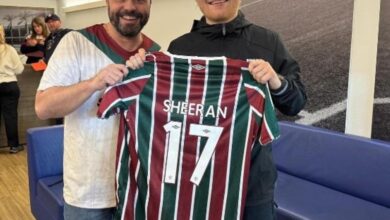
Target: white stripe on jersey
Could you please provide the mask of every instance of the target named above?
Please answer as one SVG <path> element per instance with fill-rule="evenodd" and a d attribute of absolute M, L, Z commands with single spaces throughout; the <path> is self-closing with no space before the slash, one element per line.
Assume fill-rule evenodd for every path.
<path fill-rule="evenodd" d="M 128 135 L 126 139 L 124 137 L 121 146 L 119 158 L 117 167 L 121 167 L 122 163 L 123 152 L 125 147 L 129 146 L 129 143 L 131 138 L 130 136 L 131 134 L 125 130 L 124 129 L 123 134 L 125 137 L 127 133 Z M 127 173 L 128 177 L 128 183 L 126 187 L 126 191 L 124 204 L 127 204 L 129 188 L 130 188 L 130 174 L 129 172 Z M 119 168 L 116 172 L 116 189 L 120 189 L 119 188 L 119 180 L 120 170 Z M 124 120 L 128 110 L 127 110 L 123 112 L 122 112 Z M 125 210 L 122 210 L 121 220 L 122 219 L 124 219 L 124 216 Z M 119 198 L 118 191 L 119 190 L 116 190 L 116 198 Z M 131 157 L 129 157 L 129 159 L 128 166 L 131 162 Z M 126 205 L 121 208 L 126 209 Z"/>
<path fill-rule="evenodd" d="M 206 94 L 207 90 L 207 84 L 209 75 L 208 62 L 207 62 L 205 66 L 206 66 L 205 73 L 205 77 L 203 89 L 203 93 L 201 105 L 205 105 Z M 197 186 L 194 183 L 193 188 L 193 190 L 191 202 L 192 206 L 191 207 L 190 215 L 190 219 L 193 219 L 193 215 L 195 202 L 195 198 Z M 201 140 L 202 139 L 198 138 L 197 143 L 196 158 L 196 160 L 197 162 L 200 156 L 200 148 Z M 199 124 L 203 124 L 203 117 L 200 117 L 200 119 Z"/>
<path fill-rule="evenodd" d="M 178 204 L 179 204 L 180 194 L 181 182 L 182 170 L 183 156 L 184 152 L 186 130 L 187 118 L 187 114 L 183 116 L 183 120 L 181 138 L 181 142 L 180 146 L 182 146 L 180 152 L 179 158 L 180 162 L 178 163 L 179 167 L 178 177 L 179 181 L 177 181 L 177 190 L 176 195 L 175 210 L 175 214 L 174 219 L 177 220 Z M 188 63 L 189 67 L 188 72 L 187 82 L 186 101 L 188 104 L 191 85 L 191 83 L 189 83 L 191 79 L 192 73 L 192 68 L 191 61 L 192 60 L 188 59 Z"/>
<path fill-rule="evenodd" d="M 246 87 L 254 90 L 261 94 L 264 99 L 265 99 L 265 95 L 263 91 L 259 88 L 246 83 L 244 83 L 245 88 Z"/>
<path fill-rule="evenodd" d="M 155 107 L 156 99 L 157 87 L 158 75 L 157 62 L 155 62 L 154 65 L 154 79 L 155 77 L 153 88 L 153 99 L 151 109 L 152 109 L 151 114 L 150 134 L 149 135 L 150 139 L 149 142 L 149 146 L 148 165 L 148 169 L 147 182 L 148 186 L 150 186 L 151 163 L 152 152 L 153 146 L 154 128 L 155 120 L 154 115 L 156 111 L 156 105 Z M 150 187 L 147 187 L 148 188 L 147 193 L 145 200 L 145 219 L 148 219 L 148 209 L 150 193 Z"/>
<path fill-rule="evenodd" d="M 264 118 L 262 120 L 264 121 L 267 132 L 269 135 L 271 139 L 272 140 L 276 139 L 275 138 L 274 135 L 273 135 L 271 130 L 270 130 L 268 122 L 266 117 L 264 114 Z M 268 144 L 266 143 L 262 143 L 260 138 L 260 143 L 263 144 Z"/>
<path fill-rule="evenodd" d="M 241 173 L 244 174 L 245 171 L 246 157 L 245 155 L 247 154 L 248 147 L 248 140 L 250 136 L 250 128 L 251 128 L 250 124 L 252 120 L 252 114 L 249 113 L 249 115 L 247 127 L 245 145 L 244 154 L 242 166 Z M 241 175 L 240 184 L 239 197 L 237 211 L 238 209 L 237 216 L 237 220 L 240 220 L 241 212 L 241 206 L 243 187 L 244 177 L 245 175 Z M 253 148 L 255 142 L 253 142 L 251 149 Z"/>
<path fill-rule="evenodd" d="M 211 176 L 210 174 L 209 190 L 209 194 L 211 195 L 208 197 L 207 208 L 206 216 L 208 219 L 209 215 L 210 209 L 210 204 L 212 195 L 210 192 L 214 192 L 212 190 L 214 179 L 214 175 L 212 175 L 214 172 L 215 158 L 215 154 L 214 154 L 210 162 L 210 170 Z M 222 99 L 223 95 L 224 87 L 226 79 L 227 69 L 227 60 L 225 59 L 223 59 L 223 77 L 221 83 L 222 86 L 221 86 L 219 95 L 218 106 L 221 106 Z M 215 126 L 218 126 L 219 124 L 219 117 L 217 117 L 215 124 Z"/>
<path fill-rule="evenodd" d="M 238 103 L 241 87 L 243 79 L 241 74 L 240 78 L 236 93 L 235 102 L 232 118 L 230 134 L 229 147 L 228 161 L 227 170 L 226 181 L 226 185 L 223 203 L 222 215 L 222 219 L 224 218 L 226 210 L 226 206 L 227 200 L 228 190 L 230 174 L 231 158 L 231 154 L 233 142 L 233 135 L 235 127 L 235 122 L 236 114 Z M 244 157 L 245 159 L 245 155 L 244 153 Z"/>
<path fill-rule="evenodd" d="M 120 85 L 124 85 L 128 83 L 131 83 L 138 80 L 143 79 L 149 78 L 152 76 L 149 74 L 147 75 L 145 75 L 129 79 L 125 80 L 126 81 L 118 82 L 117 84 L 110 86 L 104 91 L 103 95 L 109 92 L 111 89 Z"/>
<path fill-rule="evenodd" d="M 170 98 L 168 99 L 172 100 L 173 91 L 174 73 L 174 61 L 173 63 L 174 58 L 172 57 L 170 57 L 171 64 L 170 83 Z M 158 219 L 161 220 L 162 210 L 164 195 L 164 185 L 165 185 L 164 181 L 161 181 L 161 190 L 159 208 L 159 212 Z M 168 148 L 166 147 L 164 149 L 164 160 L 162 177 L 166 176 L 165 175 L 166 165 L 166 160 Z M 171 112 L 168 112 L 167 123 L 171 120 Z M 165 146 L 169 146 L 168 145 L 168 141 L 170 140 L 166 138 L 166 141 Z"/>

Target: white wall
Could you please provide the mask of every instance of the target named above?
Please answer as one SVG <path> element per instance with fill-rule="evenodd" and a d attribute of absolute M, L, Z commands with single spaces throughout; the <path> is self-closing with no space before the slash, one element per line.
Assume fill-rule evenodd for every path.
<path fill-rule="evenodd" d="M 50 8 L 54 8 L 55 11 L 57 11 L 57 1 L 55 0 L 1 0 L 0 3 L 1 6 L 14 6 L 33 7 L 41 7 Z"/>
<path fill-rule="evenodd" d="M 191 27 L 193 19 L 197 19 L 200 18 L 201 14 L 196 4 L 195 0 L 153 0 L 152 2 L 151 17 L 143 32 L 161 45 L 164 51 L 168 46 L 170 41 L 179 36 L 189 31 Z M 98 7 L 85 10 L 65 12 L 64 10 L 60 9 L 60 14 L 63 18 L 63 22 L 65 27 L 76 29 L 82 28 L 94 24 L 108 22 L 107 7 Z M 65 0 L 59 0 L 59 7 L 62 8 L 63 2 Z"/>
<path fill-rule="evenodd" d="M 145 33 L 160 44 L 164 50 L 168 47 L 170 41 L 179 36 L 190 31 L 192 24 L 194 19 L 198 19 L 202 16 L 196 3 L 195 0 L 153 0 L 152 3 L 151 16 L 149 22 L 145 27 L 144 32 Z"/>
<path fill-rule="evenodd" d="M 166 50 L 171 40 L 189 31 L 192 25 L 193 19 L 199 19 L 201 14 L 196 4 L 195 0 L 153 0 L 152 3 L 151 16 L 149 22 L 144 28 L 143 32 L 161 45 L 163 50 Z M 108 22 L 107 8 L 103 6 L 106 0 L 102 0 L 97 7 L 90 8 L 85 10 L 64 9 L 64 0 L 1 0 L 0 5 L 9 6 L 43 7 L 55 8 L 56 13 L 61 17 L 64 27 L 68 28 L 77 29 L 83 28 L 92 24 Z"/>
<path fill-rule="evenodd" d="M 143 32 L 161 45 L 163 50 L 166 50 L 171 40 L 189 31 L 192 25 L 193 19 L 199 19 L 201 14 L 196 4 L 195 0 L 153 0 L 152 3 L 151 16 L 149 22 L 145 27 Z M 103 6 L 91 8 L 84 10 L 64 10 L 64 0 L 1 0 L 0 5 L 9 6 L 43 7 L 54 8 L 61 18 L 63 23 L 63 26 L 67 28 L 78 29 L 94 24 L 108 22 L 107 8 Z M 102 0 L 100 5 L 104 5 L 105 0 Z"/>

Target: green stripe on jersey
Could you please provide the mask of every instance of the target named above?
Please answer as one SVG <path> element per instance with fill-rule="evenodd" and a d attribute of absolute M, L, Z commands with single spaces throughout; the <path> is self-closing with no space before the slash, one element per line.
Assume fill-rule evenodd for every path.
<path fill-rule="evenodd" d="M 127 186 L 129 178 L 129 170 L 128 166 L 130 157 L 126 156 L 120 158 L 120 166 L 116 169 L 119 169 L 119 173 L 117 181 L 119 187 L 117 190 L 118 197 L 119 201 L 125 201 L 125 197 L 128 195 L 127 192 Z M 124 140 L 120 140 L 123 142 L 122 145 L 122 150 L 121 154 L 124 155 L 129 155 L 129 150 L 127 142 L 128 136 L 129 135 L 127 126 L 125 126 L 124 136 Z M 114 219 L 121 219 L 121 215 L 124 211 L 123 202 L 120 202 L 117 207 L 117 211 L 115 213 Z"/>
<path fill-rule="evenodd" d="M 174 219 L 175 212 L 176 198 L 177 191 L 180 184 L 180 179 L 177 177 L 176 184 L 170 184 L 164 183 L 163 200 L 162 207 L 161 219 Z M 173 85 L 171 92 L 171 96 L 170 100 L 174 100 L 176 102 L 180 101 L 183 102 L 187 100 L 187 88 L 188 78 L 189 74 L 174 74 Z M 174 73 L 189 73 L 189 65 L 187 61 L 179 58 L 175 58 L 173 64 L 174 62 Z M 184 120 L 184 116 L 175 112 L 170 112 L 170 121 L 174 121 L 183 122 Z M 182 129 L 182 134 L 186 133 L 185 132 L 185 126 L 183 125 Z M 177 170 L 177 176 L 180 175 L 179 170 Z M 179 160 L 181 160 L 182 154 L 178 153 L 180 154 Z M 181 137 L 180 140 L 183 141 L 184 137 Z M 177 167 L 181 167 L 180 165 Z"/>
<path fill-rule="evenodd" d="M 105 54 L 114 62 L 112 63 L 123 63 L 125 62 L 123 58 L 112 50 L 109 46 L 101 41 L 97 36 L 90 32 L 86 29 L 82 29 L 77 31 L 82 34 L 84 36 L 98 48 Z"/>
<path fill-rule="evenodd" d="M 246 143 L 247 135 L 243 135 L 247 131 L 249 124 L 249 114 L 253 114 L 249 111 L 238 111 L 235 108 L 235 116 L 231 118 L 234 120 L 232 127 L 234 124 L 233 131 L 232 146 L 231 151 L 230 166 L 228 172 L 229 178 L 229 182 L 227 186 L 227 195 L 225 203 L 226 203 L 224 219 L 238 219 L 237 217 L 240 200 L 240 193 L 243 191 L 240 189 L 241 181 L 239 177 L 243 176 L 243 169 L 245 157 L 245 152 L 246 146 L 242 147 L 233 147 L 242 145 Z M 235 102 L 239 109 L 250 109 L 245 88 L 242 82 L 239 86 L 240 88 L 238 98 L 239 99 Z M 241 174 L 240 176 L 236 174 Z"/>
<path fill-rule="evenodd" d="M 212 105 L 216 103 L 221 104 L 219 103 L 221 87 L 223 85 L 222 81 L 223 75 L 223 68 L 225 68 L 223 60 L 210 60 L 208 65 L 207 75 L 208 73 L 208 78 L 206 88 L 206 93 L 204 97 L 204 103 L 205 109 Z M 196 188 L 194 209 L 193 214 L 193 218 L 198 220 L 203 219 L 208 219 L 207 213 L 209 197 L 211 197 L 210 187 L 212 183 L 211 174 L 211 167 L 212 159 L 208 166 L 200 183 Z M 216 119 L 212 117 L 203 117 L 200 124 L 205 125 L 216 125 Z M 202 137 L 201 139 L 199 153 L 198 158 L 202 154 L 203 150 L 208 138 Z"/>
<path fill-rule="evenodd" d="M 154 111 L 153 106 L 155 95 L 156 88 L 155 87 L 155 78 L 151 77 L 148 81 L 139 97 L 139 100 L 143 100 L 138 102 L 139 109 L 136 116 L 137 122 L 137 129 L 138 155 L 140 162 L 140 167 L 139 172 L 137 177 L 138 195 L 136 202 L 136 208 L 135 215 L 136 219 L 145 219 L 145 211 L 146 199 L 148 191 L 148 185 L 147 178 L 149 174 L 148 168 L 150 163 L 149 158 L 150 146 L 150 142 L 153 135 L 145 135 L 147 134 L 151 134 L 153 127 L 152 119 L 154 118 Z M 149 65 L 145 68 L 149 68 L 145 72 L 150 73 L 154 73 L 154 65 Z M 142 71 L 143 69 L 138 70 L 128 74 L 129 75 L 131 74 L 137 76 L 138 74 L 142 75 Z"/>

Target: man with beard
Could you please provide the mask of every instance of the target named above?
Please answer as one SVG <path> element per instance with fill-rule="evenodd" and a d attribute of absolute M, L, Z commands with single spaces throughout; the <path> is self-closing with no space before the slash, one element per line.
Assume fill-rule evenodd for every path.
<path fill-rule="evenodd" d="M 224 56 L 236 59 L 250 60 L 249 69 L 255 80 L 262 84 L 268 83 L 275 106 L 281 113 L 288 115 L 296 115 L 304 106 L 306 102 L 306 95 L 304 87 L 299 77 L 300 69 L 298 64 L 287 51 L 277 33 L 250 23 L 239 10 L 241 0 L 196 0 L 199 7 L 204 16 L 199 20 L 194 21 L 191 32 L 173 40 L 169 46 L 168 51 L 175 54 L 194 56 Z M 252 148 L 251 159 L 251 166 L 244 215 L 244 219 L 266 220 L 275 218 L 274 211 L 274 186 L 276 178 L 276 170 L 272 158 L 270 145 L 262 146 L 258 143 Z M 144 52 L 140 49 L 140 53 L 130 58 L 129 66 L 134 69 L 143 66 Z"/>
<path fill-rule="evenodd" d="M 149 19 L 151 0 L 136 1 L 132 0 L 107 0 L 109 23 L 94 25 L 78 31 L 71 31 L 63 37 L 53 54 L 50 62 L 42 77 L 36 96 L 35 109 L 39 118 L 43 119 L 64 117 L 64 208 L 64 219 L 111 219 L 116 204 L 115 195 L 115 153 L 118 130 L 118 118 L 114 117 L 106 120 L 101 120 L 96 117 L 97 103 L 105 88 L 121 81 L 128 71 L 124 64 L 126 59 L 132 55 L 140 48 L 150 51 L 158 50 L 159 46 L 140 32 Z"/>

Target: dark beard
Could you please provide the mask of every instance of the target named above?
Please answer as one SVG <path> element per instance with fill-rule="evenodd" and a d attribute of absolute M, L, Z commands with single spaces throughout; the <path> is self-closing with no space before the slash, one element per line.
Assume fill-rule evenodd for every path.
<path fill-rule="evenodd" d="M 111 13 L 109 8 L 108 7 L 109 13 L 109 17 L 110 21 L 118 32 L 122 35 L 128 37 L 134 37 L 138 35 L 142 29 L 146 24 L 149 18 L 149 14 L 142 14 L 136 11 L 129 11 L 125 10 Z M 141 20 L 140 21 L 139 23 L 135 25 L 121 25 L 120 22 L 120 17 L 125 15 L 132 16 L 137 18 Z"/>

